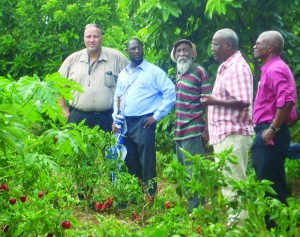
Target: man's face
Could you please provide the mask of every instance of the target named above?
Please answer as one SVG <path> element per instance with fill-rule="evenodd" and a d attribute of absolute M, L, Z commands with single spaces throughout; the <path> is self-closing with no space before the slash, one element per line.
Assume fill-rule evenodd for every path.
<path fill-rule="evenodd" d="M 230 42 L 224 41 L 226 40 L 222 38 L 221 35 L 217 34 L 216 33 L 213 37 L 211 45 L 211 49 L 213 53 L 214 58 L 216 61 L 223 62 L 227 60 L 228 56 L 227 50 L 228 44 Z"/>
<path fill-rule="evenodd" d="M 84 42 L 86 47 L 88 51 L 89 52 L 93 53 L 98 52 L 100 51 L 102 40 L 102 36 L 99 29 L 95 27 L 90 27 L 86 29 L 84 33 Z"/>
<path fill-rule="evenodd" d="M 190 45 L 186 43 L 183 43 L 179 44 L 176 48 L 175 53 L 175 57 L 177 60 L 177 62 L 180 61 L 178 62 L 182 61 L 186 61 L 188 59 L 192 59 L 192 49 Z"/>
<path fill-rule="evenodd" d="M 177 69 L 180 74 L 183 74 L 187 72 L 191 65 L 193 61 L 192 56 L 192 49 L 190 45 L 186 43 L 180 43 L 176 48 L 175 53 L 175 57 L 177 60 Z"/>
<path fill-rule="evenodd" d="M 261 59 L 263 60 L 268 57 L 269 54 L 268 49 L 270 45 L 265 36 L 264 35 L 260 35 L 257 40 L 256 43 L 253 47 L 253 54 L 255 58 Z"/>
<path fill-rule="evenodd" d="M 128 49 L 127 47 L 126 51 L 128 54 L 131 62 L 136 63 L 140 63 L 143 59 L 143 54 L 144 54 L 142 45 L 138 41 L 134 40 L 131 40 L 128 44 Z"/>

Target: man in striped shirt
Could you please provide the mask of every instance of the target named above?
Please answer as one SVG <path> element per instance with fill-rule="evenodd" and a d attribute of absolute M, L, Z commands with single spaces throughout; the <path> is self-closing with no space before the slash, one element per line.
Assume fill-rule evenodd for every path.
<path fill-rule="evenodd" d="M 175 43 L 171 55 L 172 60 L 177 64 L 177 72 L 176 95 L 175 112 L 176 116 L 174 138 L 176 142 L 176 152 L 178 160 L 181 164 L 187 166 L 187 172 L 191 177 L 192 173 L 190 168 L 191 162 L 186 160 L 184 155 L 180 149 L 181 148 L 187 151 L 192 155 L 198 154 L 203 155 L 204 151 L 202 141 L 202 137 L 205 133 L 204 113 L 204 109 L 200 102 L 200 95 L 203 93 L 210 93 L 210 85 L 208 82 L 208 77 L 204 69 L 199 65 L 195 63 L 196 53 L 195 45 L 190 40 L 182 39 Z M 198 195 L 197 194 L 188 199 L 188 203 L 187 210 L 190 211 L 199 205 Z"/>
<path fill-rule="evenodd" d="M 230 29 L 221 29 L 215 33 L 212 40 L 211 49 L 216 60 L 222 63 L 218 69 L 215 84 L 211 95 L 201 95 L 201 102 L 208 105 L 208 124 L 210 144 L 212 144 L 216 153 L 220 153 L 228 148 L 233 147 L 232 154 L 238 157 L 237 164 L 227 162 L 226 166 L 232 171 L 227 173 L 227 169 L 224 169 L 224 176 L 238 180 L 246 180 L 246 172 L 248 161 L 248 154 L 251 144 L 251 136 L 253 133 L 252 108 L 253 88 L 253 77 L 250 68 L 238 49 L 238 38 L 235 32 Z M 227 187 L 222 190 L 223 196 L 231 200 L 235 194 L 233 193 L 231 188 Z M 244 212 L 238 218 L 243 219 L 248 215 Z"/>

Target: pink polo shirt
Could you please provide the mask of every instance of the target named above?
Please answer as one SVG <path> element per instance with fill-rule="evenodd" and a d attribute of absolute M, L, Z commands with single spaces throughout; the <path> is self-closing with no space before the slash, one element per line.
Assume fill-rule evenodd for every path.
<path fill-rule="evenodd" d="M 296 104 L 297 96 L 295 80 L 291 71 L 287 64 L 279 56 L 275 56 L 264 64 L 261 69 L 261 76 L 254 104 L 254 108 L 253 119 L 255 124 L 259 124 L 265 122 L 272 123 L 276 113 L 277 109 L 283 107 L 286 102 L 292 102 L 293 106 L 286 121 L 288 124 L 293 122 L 297 119 Z"/>

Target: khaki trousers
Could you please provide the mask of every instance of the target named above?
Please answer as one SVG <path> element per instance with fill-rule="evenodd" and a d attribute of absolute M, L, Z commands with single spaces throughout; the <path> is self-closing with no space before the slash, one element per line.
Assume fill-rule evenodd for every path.
<path fill-rule="evenodd" d="M 220 153 L 225 150 L 233 146 L 232 154 L 238 157 L 238 164 L 233 164 L 229 162 L 224 163 L 231 171 L 231 173 L 227 172 L 224 168 L 223 173 L 226 177 L 238 180 L 247 180 L 246 173 L 248 162 L 248 153 L 251 146 L 251 136 L 247 136 L 235 134 L 228 136 L 220 143 L 213 146 L 215 153 Z M 228 186 L 224 188 L 223 187 L 222 192 L 223 196 L 229 200 L 233 199 L 234 193 L 231 188 L 232 187 Z M 244 220 L 247 216 L 247 211 L 242 211 L 238 218 Z"/>

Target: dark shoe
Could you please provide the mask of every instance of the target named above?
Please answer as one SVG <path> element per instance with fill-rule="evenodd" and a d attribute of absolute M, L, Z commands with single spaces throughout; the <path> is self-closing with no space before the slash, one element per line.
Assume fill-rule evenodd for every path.
<path fill-rule="evenodd" d="M 122 210 L 127 208 L 127 203 L 125 202 L 121 203 L 120 202 L 117 206 L 117 208 Z"/>
<path fill-rule="evenodd" d="M 85 198 L 83 194 L 82 193 L 78 193 L 78 197 L 79 201 L 83 201 Z"/>

